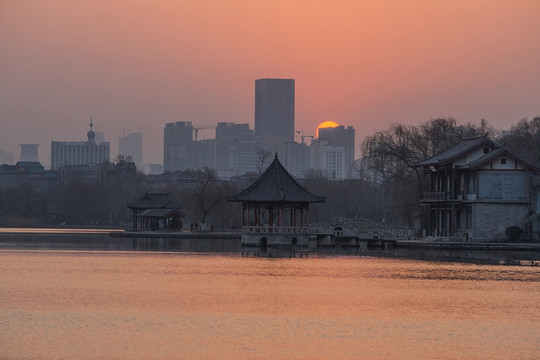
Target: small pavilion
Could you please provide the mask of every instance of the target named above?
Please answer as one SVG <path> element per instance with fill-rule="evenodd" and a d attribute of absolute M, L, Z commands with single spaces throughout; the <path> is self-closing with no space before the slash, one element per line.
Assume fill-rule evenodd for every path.
<path fill-rule="evenodd" d="M 171 201 L 168 193 L 150 193 L 147 191 L 144 195 L 127 205 L 133 212 L 133 231 L 140 229 L 145 230 L 149 229 L 154 230 L 162 229 L 177 230 L 181 229 L 182 225 L 181 218 L 186 216 L 181 210 L 181 206 Z"/>
<path fill-rule="evenodd" d="M 242 244 L 247 245 L 263 246 L 270 245 L 308 245 L 309 239 L 308 229 L 309 223 L 309 204 L 324 202 L 325 198 L 311 193 L 304 188 L 292 177 L 279 161 L 276 153 L 273 161 L 262 175 L 249 187 L 237 194 L 229 198 L 229 201 L 242 202 Z"/>

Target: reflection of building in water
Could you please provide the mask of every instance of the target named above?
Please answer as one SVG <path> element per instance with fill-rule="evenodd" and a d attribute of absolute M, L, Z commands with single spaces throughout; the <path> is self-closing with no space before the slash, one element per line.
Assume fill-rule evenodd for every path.
<path fill-rule="evenodd" d="M 104 142 L 98 143 L 95 141 L 96 133 L 92 130 L 93 124 L 92 120 L 90 126 L 90 130 L 87 134 L 87 141 L 75 141 L 71 142 L 67 141 L 51 141 L 51 169 L 56 170 L 65 165 L 94 165 L 110 161 L 110 146 L 109 142 Z"/>

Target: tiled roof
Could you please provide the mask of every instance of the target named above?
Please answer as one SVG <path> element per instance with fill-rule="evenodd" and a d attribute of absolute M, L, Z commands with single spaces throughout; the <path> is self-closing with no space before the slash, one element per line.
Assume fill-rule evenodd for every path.
<path fill-rule="evenodd" d="M 229 201 L 253 202 L 266 203 L 305 203 L 324 202 L 325 197 L 318 196 L 311 193 L 299 184 L 287 171 L 279 161 L 276 154 L 275 159 L 262 175 L 251 185 L 246 189 L 235 195 L 229 198 Z"/>
<path fill-rule="evenodd" d="M 494 142 L 486 137 L 476 137 L 474 138 L 466 139 L 456 144 L 432 157 L 421 161 L 414 164 L 416 166 L 423 166 L 438 165 L 446 163 L 452 161 L 470 151 L 483 145 L 489 146 L 492 148 L 496 146 Z"/>
<path fill-rule="evenodd" d="M 480 158 L 473 161 L 461 167 L 470 168 L 476 168 L 481 166 L 495 158 L 502 155 L 506 155 L 511 157 L 516 160 L 522 163 L 533 170 L 540 170 L 540 164 L 536 164 L 520 157 L 516 154 L 506 147 L 499 147 L 494 149 Z"/>
<path fill-rule="evenodd" d="M 175 215 L 179 217 L 185 217 L 184 213 L 176 209 L 146 209 L 137 214 L 137 217 L 151 217 L 166 218 Z"/>
<path fill-rule="evenodd" d="M 127 208 L 138 209 L 180 209 L 181 206 L 169 200 L 169 193 L 150 193 L 146 192 L 143 196 L 132 202 L 127 204 Z"/>

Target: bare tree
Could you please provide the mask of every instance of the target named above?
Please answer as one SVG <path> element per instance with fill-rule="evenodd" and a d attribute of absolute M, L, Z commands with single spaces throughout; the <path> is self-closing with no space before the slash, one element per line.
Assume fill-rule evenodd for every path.
<path fill-rule="evenodd" d="M 262 174 L 263 172 L 266 168 L 266 164 L 272 154 L 270 150 L 261 147 L 257 147 L 256 150 L 257 157 L 256 162 L 256 166 L 258 173 L 258 174 Z"/>

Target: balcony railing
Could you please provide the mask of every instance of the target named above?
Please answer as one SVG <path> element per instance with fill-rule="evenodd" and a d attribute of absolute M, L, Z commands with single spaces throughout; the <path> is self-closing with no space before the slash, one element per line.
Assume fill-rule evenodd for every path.
<path fill-rule="evenodd" d="M 242 233 L 259 234 L 307 234 L 310 232 L 308 226 L 296 226 L 292 227 L 278 226 L 242 226 Z"/>

